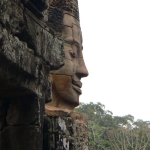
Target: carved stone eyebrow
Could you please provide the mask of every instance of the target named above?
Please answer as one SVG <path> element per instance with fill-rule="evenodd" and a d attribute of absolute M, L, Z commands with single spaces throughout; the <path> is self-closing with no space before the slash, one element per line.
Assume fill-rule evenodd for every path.
<path fill-rule="evenodd" d="M 71 37 L 64 40 L 64 42 L 68 44 L 72 44 L 74 40 L 73 41 L 73 37 Z"/>

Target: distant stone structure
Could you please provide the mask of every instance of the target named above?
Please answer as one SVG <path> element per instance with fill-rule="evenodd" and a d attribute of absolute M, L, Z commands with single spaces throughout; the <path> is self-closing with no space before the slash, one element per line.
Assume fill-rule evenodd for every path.
<path fill-rule="evenodd" d="M 65 150 L 79 150 L 88 149 L 87 122 L 86 116 L 73 112 L 74 107 L 79 104 L 79 95 L 82 93 L 80 89 L 82 85 L 80 79 L 87 76 L 88 72 L 85 66 L 82 54 L 82 36 L 79 21 L 78 4 L 77 0 L 1 0 L 0 3 L 0 150 Z"/>

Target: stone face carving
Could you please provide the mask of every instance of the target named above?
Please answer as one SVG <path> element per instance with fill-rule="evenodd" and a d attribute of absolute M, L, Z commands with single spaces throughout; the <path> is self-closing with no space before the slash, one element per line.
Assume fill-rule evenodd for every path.
<path fill-rule="evenodd" d="M 79 21 L 78 4 L 77 0 L 62 0 L 64 1 L 56 0 L 51 0 L 50 5 L 49 17 L 50 21 L 54 24 L 60 24 L 62 30 L 61 33 L 61 37 L 64 43 L 65 63 L 65 65 L 59 69 L 51 71 L 50 74 L 52 93 L 52 102 L 46 104 L 46 110 L 50 109 L 51 105 L 52 106 L 64 109 L 74 109 L 74 107 L 78 106 L 79 102 L 79 95 L 82 94 L 81 87 L 82 87 L 81 78 L 84 77 L 88 76 L 88 72 L 86 67 L 84 61 L 82 53 L 82 35 Z M 51 15 L 56 11 L 57 9 L 57 14 L 55 15 Z"/>

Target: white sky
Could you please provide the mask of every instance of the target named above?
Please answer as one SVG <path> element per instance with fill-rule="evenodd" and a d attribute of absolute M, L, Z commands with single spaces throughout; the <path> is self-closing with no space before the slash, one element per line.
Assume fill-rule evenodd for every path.
<path fill-rule="evenodd" d="M 85 103 L 92 102 L 100 102 L 106 106 L 106 109 L 112 111 L 114 115 L 122 116 L 129 114 L 133 115 L 137 119 L 150 120 L 150 0 L 79 0 L 80 20 L 83 36 L 84 57 L 90 76 L 89 74 L 88 78 L 82 79 L 83 85 L 82 89 L 83 93 L 81 97 L 80 96 L 80 101 Z"/>

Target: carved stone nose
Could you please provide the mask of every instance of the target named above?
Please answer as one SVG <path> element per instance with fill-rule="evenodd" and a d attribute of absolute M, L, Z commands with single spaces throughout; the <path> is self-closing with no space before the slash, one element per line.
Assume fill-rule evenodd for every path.
<path fill-rule="evenodd" d="M 78 60 L 79 65 L 76 69 L 76 73 L 80 78 L 85 77 L 87 77 L 89 74 L 84 62 L 83 58 L 79 58 L 79 62 Z"/>
<path fill-rule="evenodd" d="M 78 67 L 77 70 L 76 74 L 81 78 L 86 77 L 89 75 L 88 71 L 86 67 L 87 66 L 81 66 L 83 67 Z"/>

